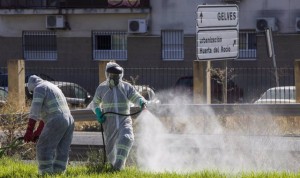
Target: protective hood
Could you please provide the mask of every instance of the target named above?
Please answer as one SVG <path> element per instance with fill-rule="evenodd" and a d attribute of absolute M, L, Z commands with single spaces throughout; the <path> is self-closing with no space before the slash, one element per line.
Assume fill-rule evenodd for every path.
<path fill-rule="evenodd" d="M 120 67 L 122 70 L 121 77 L 120 75 L 120 80 L 122 80 L 124 74 L 124 70 L 121 66 L 114 62 L 108 62 L 106 66 L 105 75 L 107 80 L 109 80 L 107 69 L 113 67 Z"/>
<path fill-rule="evenodd" d="M 28 80 L 27 87 L 28 87 L 28 91 L 31 93 L 32 93 L 37 85 L 41 84 L 44 80 L 39 77 L 35 75 L 31 75 Z"/>

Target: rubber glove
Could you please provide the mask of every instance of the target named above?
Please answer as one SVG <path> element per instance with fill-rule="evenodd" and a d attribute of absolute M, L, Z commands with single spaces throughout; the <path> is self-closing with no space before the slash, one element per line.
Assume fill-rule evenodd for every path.
<path fill-rule="evenodd" d="M 26 132 L 24 136 L 24 141 L 27 143 L 31 141 L 33 141 L 33 132 L 36 122 L 36 120 L 30 118 L 28 122 L 27 128 Z"/>
<path fill-rule="evenodd" d="M 105 122 L 105 117 L 103 116 L 100 108 L 96 108 L 95 112 L 97 117 L 97 121 L 102 124 L 103 123 Z"/>
<path fill-rule="evenodd" d="M 34 131 L 33 136 L 33 142 L 36 142 L 38 139 L 44 127 L 44 122 L 41 120 L 39 123 L 39 124 L 38 128 Z"/>
<path fill-rule="evenodd" d="M 146 108 L 147 103 L 145 102 L 143 101 L 145 100 L 140 99 L 140 106 L 141 110 L 147 109 Z"/>

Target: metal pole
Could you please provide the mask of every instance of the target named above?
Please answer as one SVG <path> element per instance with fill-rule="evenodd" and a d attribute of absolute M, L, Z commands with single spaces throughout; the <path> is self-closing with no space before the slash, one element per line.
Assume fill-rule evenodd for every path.
<path fill-rule="evenodd" d="M 272 34 L 273 36 L 272 30 L 271 28 L 267 28 L 266 31 L 266 35 L 268 47 L 272 49 L 267 49 L 272 51 L 271 52 L 271 54 L 269 50 L 269 57 L 272 57 L 273 63 L 274 68 L 275 72 L 276 85 L 278 88 L 279 84 L 279 80 L 277 68 L 276 61 L 274 46 L 273 40 L 272 38 Z"/>
<path fill-rule="evenodd" d="M 272 43 L 271 42 L 273 54 L 272 60 L 273 58 L 273 63 L 275 71 L 276 84 L 277 88 L 279 85 L 279 81 L 277 68 L 275 55 L 274 44 L 272 37 L 273 36 L 272 29 L 270 29 L 271 36 L 270 34 L 270 36 Z"/>
<path fill-rule="evenodd" d="M 106 148 L 104 147 L 106 147 L 104 135 L 104 132 L 102 123 L 99 125 L 101 125 L 102 139 L 103 143 L 103 147 L 104 157 L 103 164 L 107 163 L 106 162 Z"/>
<path fill-rule="evenodd" d="M 228 103 L 228 102 L 227 99 L 228 101 L 227 96 L 227 87 L 228 77 L 227 68 L 228 70 L 227 65 L 227 60 L 225 60 L 225 74 L 224 89 L 224 103 Z"/>

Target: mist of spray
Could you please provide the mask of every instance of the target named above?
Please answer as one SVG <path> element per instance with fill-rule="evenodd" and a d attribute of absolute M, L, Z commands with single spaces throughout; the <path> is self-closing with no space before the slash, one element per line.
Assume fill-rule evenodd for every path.
<path fill-rule="evenodd" d="M 210 108 L 201 109 L 196 111 L 192 110 L 190 106 L 183 104 L 190 102 L 186 95 L 171 97 L 169 93 L 160 94 L 169 98 L 174 98 L 170 105 L 162 107 L 162 110 L 158 109 L 155 113 L 165 112 L 167 107 L 169 118 L 159 118 L 149 111 L 142 112 L 137 119 L 136 142 L 137 151 L 136 152 L 138 166 L 144 170 L 158 172 L 166 171 L 185 172 L 198 171 L 206 169 L 210 170 L 215 169 L 226 171 L 230 171 L 261 170 L 265 171 L 270 170 L 299 170 L 297 160 L 290 150 L 300 148 L 300 145 L 295 144 L 291 146 L 289 140 L 285 140 L 279 137 L 273 137 L 269 136 L 270 132 L 277 132 L 279 129 L 277 124 L 268 113 L 260 113 L 264 117 L 259 119 L 255 116 L 247 115 L 247 118 L 230 118 L 235 121 L 227 120 L 224 125 Z"/>

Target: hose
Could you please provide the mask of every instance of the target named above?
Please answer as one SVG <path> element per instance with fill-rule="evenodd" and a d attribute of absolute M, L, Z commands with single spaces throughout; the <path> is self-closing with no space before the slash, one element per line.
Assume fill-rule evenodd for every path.
<path fill-rule="evenodd" d="M 103 164 L 105 164 L 107 160 L 106 153 L 106 148 L 104 134 L 103 124 L 101 122 L 100 126 L 101 126 L 102 137 L 103 145 L 104 157 Z M 127 114 L 120 113 L 114 112 L 106 112 L 101 115 L 101 119 L 104 115 L 109 114 L 113 114 L 123 116 L 132 116 L 138 114 L 142 111 L 142 109 L 138 111 L 133 113 Z"/>
<path fill-rule="evenodd" d="M 106 156 L 106 148 L 104 147 L 106 147 L 105 143 L 104 132 L 103 128 L 103 124 L 101 122 L 100 126 L 101 126 L 102 137 L 103 145 L 104 157 L 103 164 L 104 166 L 107 160 L 105 159 L 107 159 Z"/>
<path fill-rule="evenodd" d="M 113 114 L 123 116 L 132 116 L 138 114 L 142 111 L 142 109 L 138 111 L 133 113 L 127 114 L 120 113 L 114 112 L 106 112 L 101 115 L 101 117 L 102 117 L 107 114 Z"/>

